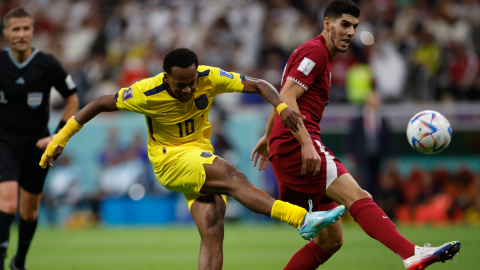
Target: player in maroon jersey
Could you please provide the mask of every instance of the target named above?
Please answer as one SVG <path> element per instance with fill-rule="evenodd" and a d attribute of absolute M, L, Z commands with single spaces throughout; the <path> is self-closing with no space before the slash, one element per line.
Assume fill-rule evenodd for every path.
<path fill-rule="evenodd" d="M 435 248 L 416 246 L 399 233 L 395 226 L 373 200 L 371 195 L 359 187 L 357 183 L 331 151 L 322 144 L 320 137 L 320 123 L 325 107 L 329 102 L 332 58 L 339 52 L 345 52 L 354 35 L 359 22 L 360 9 L 352 0 L 335 0 L 327 6 L 324 16 L 324 29 L 319 36 L 304 43 L 293 52 L 289 58 L 282 79 L 281 96 L 286 104 L 306 117 L 297 121 L 304 124 L 296 133 L 284 126 L 273 110 L 267 125 L 266 133 L 251 154 L 255 166 L 260 156 L 259 169 L 265 169 L 269 159 L 278 182 L 280 199 L 307 208 L 307 203 L 311 200 L 314 210 L 324 211 L 332 209 L 340 203 L 348 208 L 356 221 L 368 235 L 379 241 L 403 259 L 406 269 L 423 269 L 432 263 L 452 258 L 460 247 L 460 243 L 455 241 Z M 341 223 L 337 222 L 327 228 L 322 229 L 318 235 L 295 254 L 284 269 L 314 269 L 324 263 L 342 246 L 343 240 Z"/>

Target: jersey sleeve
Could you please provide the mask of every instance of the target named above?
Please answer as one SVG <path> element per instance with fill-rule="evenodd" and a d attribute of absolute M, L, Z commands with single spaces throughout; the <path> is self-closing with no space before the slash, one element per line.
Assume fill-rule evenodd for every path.
<path fill-rule="evenodd" d="M 52 84 L 59 93 L 65 98 L 71 95 L 77 91 L 76 86 L 70 74 L 65 70 L 57 59 L 53 55 L 49 55 L 51 66 L 51 70 L 52 80 Z"/>
<path fill-rule="evenodd" d="M 215 87 L 215 91 L 216 95 L 224 93 L 242 92 L 244 87 L 245 81 L 245 76 L 238 73 L 232 72 L 227 72 L 219 68 L 212 68 L 212 76 Z"/>
<path fill-rule="evenodd" d="M 115 94 L 116 104 L 118 109 L 126 111 L 130 111 L 143 114 L 146 110 L 147 98 L 142 90 L 142 82 L 137 82 L 130 87 L 121 89 Z"/>
<path fill-rule="evenodd" d="M 300 51 L 292 62 L 288 74 L 285 74 L 287 80 L 290 80 L 296 83 L 306 90 L 308 90 L 310 85 L 314 83 L 317 77 L 324 71 L 327 60 L 327 56 L 323 52 L 319 51 L 312 50 Z"/>

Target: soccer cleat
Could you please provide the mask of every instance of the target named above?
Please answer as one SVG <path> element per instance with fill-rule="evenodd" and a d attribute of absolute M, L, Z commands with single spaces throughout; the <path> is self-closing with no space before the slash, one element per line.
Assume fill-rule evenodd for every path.
<path fill-rule="evenodd" d="M 449 259 L 452 260 L 455 255 L 460 252 L 461 244 L 459 241 L 454 241 L 445 244 L 439 247 L 430 247 L 430 244 L 426 244 L 422 247 L 415 246 L 415 255 L 411 257 L 404 260 L 404 264 L 407 270 L 420 270 L 424 269 L 431 264 L 439 261 L 444 262 Z"/>
<path fill-rule="evenodd" d="M 322 211 L 312 212 L 312 202 L 313 201 L 309 200 L 309 212 L 305 216 L 304 220 L 301 227 L 297 229 L 302 237 L 306 240 L 310 240 L 314 238 L 318 234 L 321 229 L 333 224 L 345 213 L 345 206 L 341 205 L 335 208 L 328 211 Z"/>
<path fill-rule="evenodd" d="M 28 270 L 24 267 L 25 268 L 20 268 L 15 265 L 15 258 L 17 257 L 13 257 L 10 262 L 9 266 L 11 270 Z"/>

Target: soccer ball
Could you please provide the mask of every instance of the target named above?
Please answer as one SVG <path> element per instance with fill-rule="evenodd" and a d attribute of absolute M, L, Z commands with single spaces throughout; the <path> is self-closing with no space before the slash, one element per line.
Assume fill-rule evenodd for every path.
<path fill-rule="evenodd" d="M 407 137 L 408 141 L 413 148 L 419 152 L 425 154 L 437 154 L 444 150 L 450 143 L 452 136 L 452 132 L 449 121 L 441 114 L 435 111 L 430 110 L 426 110 L 416 114 L 416 115 L 412 117 L 408 124 L 407 131 Z"/>

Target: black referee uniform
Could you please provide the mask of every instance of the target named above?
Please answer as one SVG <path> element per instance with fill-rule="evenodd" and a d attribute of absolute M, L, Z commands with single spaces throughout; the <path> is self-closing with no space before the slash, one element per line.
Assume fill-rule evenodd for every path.
<path fill-rule="evenodd" d="M 47 170 L 41 168 L 38 163 L 44 151 L 35 147 L 38 140 L 50 135 L 47 126 L 49 119 L 49 100 L 51 87 L 54 86 L 65 99 L 76 92 L 76 87 L 71 77 L 56 59 L 51 54 L 45 53 L 33 48 L 31 55 L 24 62 L 19 63 L 13 56 L 9 47 L 0 51 L 0 182 L 11 180 L 17 180 L 20 186 L 32 194 L 38 194 L 42 192 Z"/>

